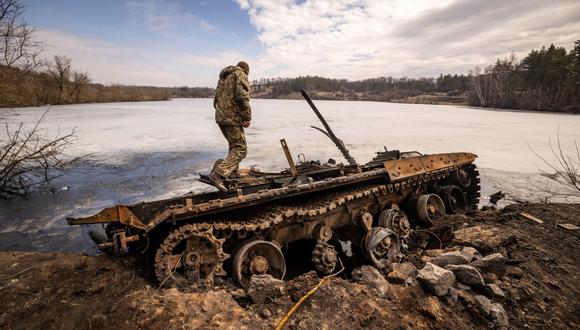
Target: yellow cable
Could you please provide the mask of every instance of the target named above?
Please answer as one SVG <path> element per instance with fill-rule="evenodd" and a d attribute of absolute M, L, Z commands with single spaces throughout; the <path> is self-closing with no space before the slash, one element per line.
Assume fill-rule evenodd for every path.
<path fill-rule="evenodd" d="M 293 305 L 293 306 L 281 320 L 278 324 L 275 329 L 277 330 L 281 330 L 290 317 L 306 299 L 318 290 L 320 286 L 324 283 L 329 279 L 336 276 L 341 273 L 344 269 L 342 262 L 339 257 L 339 261 L 341 265 L 341 270 L 333 274 L 326 276 L 320 280 L 318 284 L 312 289 L 302 297 L 300 298 L 298 302 Z"/>

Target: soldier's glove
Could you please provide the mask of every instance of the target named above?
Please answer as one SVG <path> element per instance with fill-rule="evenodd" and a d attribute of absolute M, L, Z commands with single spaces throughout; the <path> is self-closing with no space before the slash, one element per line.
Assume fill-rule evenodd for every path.
<path fill-rule="evenodd" d="M 245 129 L 246 128 L 250 127 L 250 123 L 252 123 L 250 121 L 246 121 L 242 123 L 242 125 Z"/>

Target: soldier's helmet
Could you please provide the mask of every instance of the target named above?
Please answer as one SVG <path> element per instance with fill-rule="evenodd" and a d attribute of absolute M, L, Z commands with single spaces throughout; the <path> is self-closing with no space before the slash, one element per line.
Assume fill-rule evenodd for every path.
<path fill-rule="evenodd" d="M 236 65 L 241 68 L 242 68 L 243 71 L 248 75 L 249 75 L 249 67 L 248 63 L 244 62 L 245 61 L 241 61 Z"/>

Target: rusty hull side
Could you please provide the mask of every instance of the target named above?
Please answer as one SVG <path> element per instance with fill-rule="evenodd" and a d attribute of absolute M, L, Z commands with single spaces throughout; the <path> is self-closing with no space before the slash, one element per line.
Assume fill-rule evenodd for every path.
<path fill-rule="evenodd" d="M 384 168 L 373 169 L 365 172 L 347 175 L 309 183 L 289 186 L 261 191 L 246 195 L 238 195 L 230 198 L 210 200 L 204 203 L 194 204 L 192 198 L 177 198 L 179 202 L 166 208 L 149 219 L 140 219 L 130 210 L 131 206 L 120 205 L 108 208 L 92 216 L 81 218 L 67 218 L 69 225 L 105 223 L 118 222 L 122 224 L 148 232 L 164 221 L 176 221 L 195 218 L 205 215 L 234 210 L 239 208 L 252 206 L 280 199 L 293 197 L 339 187 L 368 182 L 377 179 L 383 179 L 390 183 L 395 183 L 411 178 L 421 181 L 424 176 L 452 169 L 457 169 L 462 166 L 473 162 L 478 155 L 470 153 L 444 153 L 440 154 L 427 155 L 384 161 Z M 180 204 L 184 200 L 185 204 Z"/>

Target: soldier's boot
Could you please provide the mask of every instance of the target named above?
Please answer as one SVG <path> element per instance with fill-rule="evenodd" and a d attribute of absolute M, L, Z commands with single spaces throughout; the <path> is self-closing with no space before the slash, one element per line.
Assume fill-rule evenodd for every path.
<path fill-rule="evenodd" d="M 228 190 L 225 186 L 222 177 L 217 173 L 212 171 L 212 172 L 207 175 L 206 177 L 210 184 L 214 186 L 223 192 L 227 192 Z"/>

